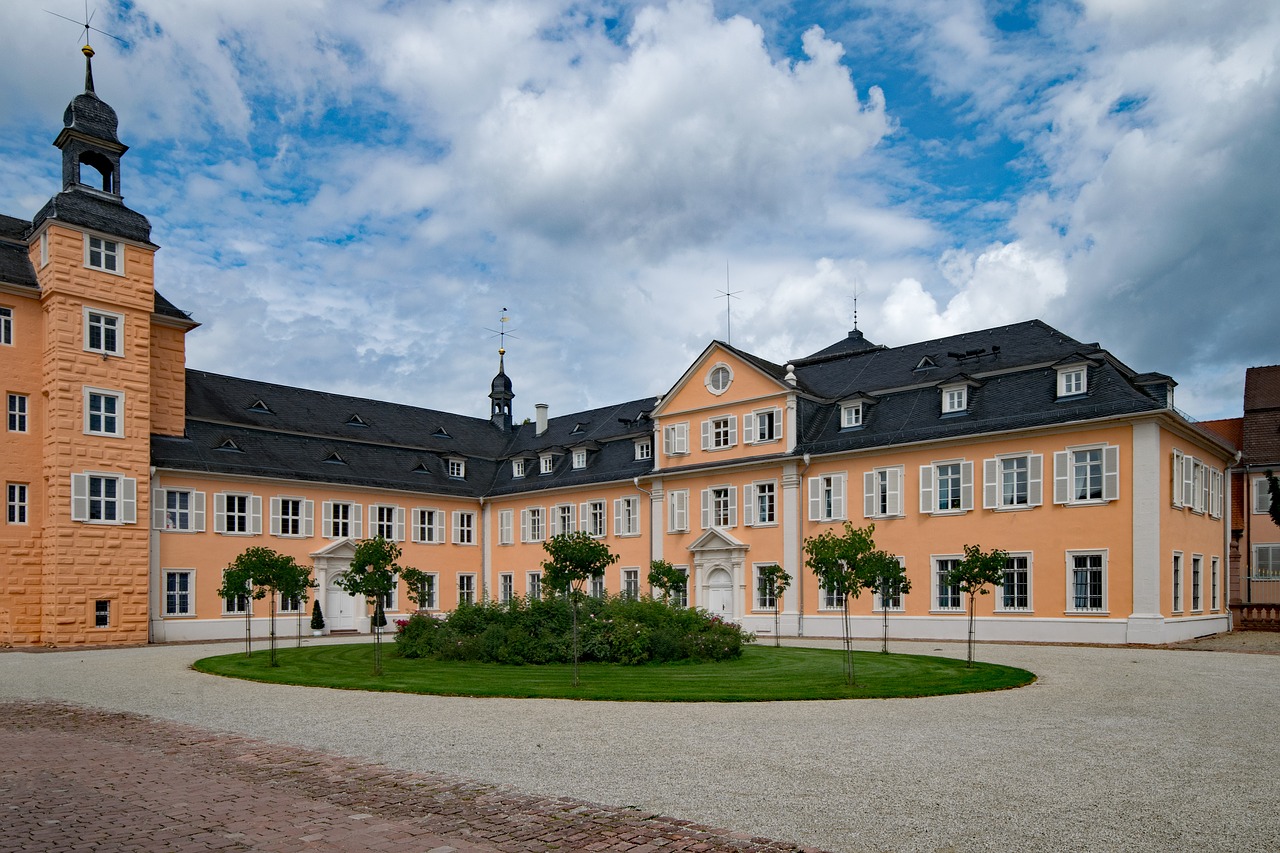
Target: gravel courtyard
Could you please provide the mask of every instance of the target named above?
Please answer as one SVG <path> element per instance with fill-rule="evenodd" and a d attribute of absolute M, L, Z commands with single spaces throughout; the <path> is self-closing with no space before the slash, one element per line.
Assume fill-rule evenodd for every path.
<path fill-rule="evenodd" d="M 235 651 L 229 644 L 42 653 L 11 651 L 0 654 L 0 701 L 50 701 L 133 713 L 426 773 L 443 773 L 539 797 L 572 797 L 835 851 L 1102 850 L 1152 851 L 1275 850 L 1279 846 L 1280 654 L 1159 649 L 981 645 L 979 659 L 1024 667 L 1040 676 L 1031 687 L 996 693 L 923 699 L 750 704 L 638 704 L 428 697 L 269 686 L 204 676 L 187 668 L 198 657 Z M 963 656 L 962 644 L 898 643 L 894 650 Z M 1270 646 L 1232 643 L 1227 648 L 1267 652 Z"/>

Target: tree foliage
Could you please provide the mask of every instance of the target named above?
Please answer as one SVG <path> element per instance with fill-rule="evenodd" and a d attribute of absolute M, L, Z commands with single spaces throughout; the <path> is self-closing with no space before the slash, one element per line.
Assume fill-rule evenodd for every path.
<path fill-rule="evenodd" d="M 550 558 L 542 563 L 544 588 L 557 592 L 564 591 L 571 595 L 573 620 L 573 680 L 575 688 L 579 684 L 578 667 L 580 652 L 578 621 L 579 605 L 585 583 L 590 579 L 603 576 L 607 568 L 620 559 L 603 542 L 582 531 L 556 535 L 545 541 L 542 546 Z"/>
<path fill-rule="evenodd" d="M 687 584 L 687 577 L 684 572 L 665 560 L 659 559 L 651 561 L 648 581 L 651 587 L 661 591 L 663 602 L 669 602 L 673 594 Z"/>
<path fill-rule="evenodd" d="M 418 610 L 426 610 L 433 599 L 435 594 L 435 575 L 412 567 L 400 567 L 398 576 L 406 582 L 407 594 Z"/>
<path fill-rule="evenodd" d="M 790 587 L 791 577 L 778 563 L 758 567 L 757 574 L 761 593 L 773 601 L 774 606 L 775 626 L 774 633 L 775 647 L 779 646 L 779 634 L 780 612 L 783 593 Z"/>
<path fill-rule="evenodd" d="M 844 533 L 838 536 L 832 529 L 806 539 L 803 546 L 806 557 L 806 565 L 813 571 L 823 588 L 843 603 L 843 619 L 845 675 L 848 684 L 856 685 L 852 649 L 852 639 L 849 618 L 849 599 L 858 597 L 863 589 L 873 587 L 881 560 L 872 557 L 876 552 L 873 536 L 874 524 L 858 529 L 849 522 L 844 522 Z"/>
<path fill-rule="evenodd" d="M 891 602 L 910 591 L 911 583 L 901 562 L 895 557 L 883 551 L 873 551 L 867 556 L 866 567 L 862 580 L 869 583 L 868 587 L 881 596 L 883 627 L 882 636 L 882 653 L 887 653 L 888 622 Z"/>
<path fill-rule="evenodd" d="M 1272 470 L 1268 470 L 1264 473 L 1268 483 L 1269 505 L 1269 514 L 1273 522 L 1280 527 L 1280 479 L 1274 476 Z"/>
<path fill-rule="evenodd" d="M 224 599 L 246 594 L 257 600 L 270 597 L 270 661 L 272 666 L 277 666 L 275 635 L 276 599 L 297 599 L 300 608 L 307 600 L 307 592 L 315 586 L 310 577 L 310 569 L 298 564 L 294 558 L 265 547 L 256 546 L 248 548 L 236 557 L 224 571 L 222 587 L 217 592 Z"/>
<path fill-rule="evenodd" d="M 348 571 L 338 579 L 337 586 L 351 595 L 363 597 L 375 608 L 370 620 L 375 638 L 374 675 L 382 675 L 381 640 L 380 628 L 386 624 L 383 601 L 396 589 L 397 578 L 404 570 L 397 562 L 401 555 L 401 549 L 397 544 L 382 537 L 371 538 L 357 543 Z"/>
<path fill-rule="evenodd" d="M 1008 560 L 1008 553 L 998 549 L 985 552 L 977 545 L 964 545 L 965 558 L 948 572 L 946 582 L 956 586 L 960 592 L 968 597 L 968 649 L 967 662 L 971 668 L 974 661 L 975 630 L 974 625 L 976 596 L 990 593 L 990 587 L 1003 583 Z"/>

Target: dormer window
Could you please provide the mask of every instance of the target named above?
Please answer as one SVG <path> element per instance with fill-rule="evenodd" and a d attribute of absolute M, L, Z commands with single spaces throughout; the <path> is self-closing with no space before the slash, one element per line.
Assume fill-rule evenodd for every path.
<path fill-rule="evenodd" d="M 260 399 L 258 399 L 247 409 L 252 412 L 259 413 L 273 414 L 272 410 Z"/>
<path fill-rule="evenodd" d="M 457 479 L 461 479 L 465 477 L 465 461 L 461 459 L 448 459 L 448 476 Z"/>
<path fill-rule="evenodd" d="M 841 410 L 841 429 L 847 429 L 862 427 L 864 414 L 862 402 L 856 402 L 842 405 Z"/>
<path fill-rule="evenodd" d="M 367 422 L 361 418 L 359 414 L 352 414 L 346 422 L 347 425 L 364 427 L 368 426 Z"/>
<path fill-rule="evenodd" d="M 525 474 L 526 463 L 524 459 L 514 459 L 512 462 L 512 474 L 513 478 L 523 478 Z"/>
<path fill-rule="evenodd" d="M 338 452 L 334 451 L 324 458 L 324 463 L 337 464 L 347 464 Z"/>
<path fill-rule="evenodd" d="M 587 451 L 584 449 L 575 449 L 572 454 L 572 467 L 575 469 L 581 469 L 587 467 Z"/>
<path fill-rule="evenodd" d="M 544 454 L 540 456 L 540 474 L 550 474 L 554 471 L 555 457 L 551 454 Z"/>
<path fill-rule="evenodd" d="M 652 440 L 649 438 L 635 440 L 635 460 L 639 461 L 652 459 Z"/>
<path fill-rule="evenodd" d="M 937 366 L 933 359 L 928 356 L 924 356 L 918 363 L 914 369 L 916 371 L 928 370 Z"/>
<path fill-rule="evenodd" d="M 242 452 L 240 447 L 230 438 L 225 438 L 217 447 L 217 449 L 222 450 L 236 452 Z"/>
<path fill-rule="evenodd" d="M 942 389 L 942 413 L 947 414 L 963 412 L 967 409 L 967 398 L 968 386 L 960 386 Z"/>
<path fill-rule="evenodd" d="M 1060 398 L 1085 394 L 1087 390 L 1087 368 L 1083 365 L 1076 365 L 1058 369 L 1057 378 L 1058 386 L 1056 395 Z"/>

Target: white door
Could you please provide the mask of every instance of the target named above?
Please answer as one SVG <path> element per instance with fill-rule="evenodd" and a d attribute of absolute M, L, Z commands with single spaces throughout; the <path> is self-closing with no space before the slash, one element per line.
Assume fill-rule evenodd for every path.
<path fill-rule="evenodd" d="M 325 603 L 325 621 L 330 631 L 354 630 L 356 626 L 357 599 L 337 586 L 338 581 L 342 578 L 343 574 L 338 574 L 330 579 L 326 592 Z"/>
<path fill-rule="evenodd" d="M 727 621 L 733 618 L 733 598 L 732 579 L 729 573 L 721 568 L 717 568 L 710 573 L 708 580 L 708 589 L 707 610 L 711 613 L 719 616 Z"/>

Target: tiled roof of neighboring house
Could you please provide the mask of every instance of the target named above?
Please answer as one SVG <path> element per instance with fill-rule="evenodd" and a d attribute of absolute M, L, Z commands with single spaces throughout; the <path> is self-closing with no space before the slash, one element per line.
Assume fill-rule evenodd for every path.
<path fill-rule="evenodd" d="M 1243 451 L 1245 464 L 1280 464 L 1280 366 L 1251 367 L 1246 371 L 1244 401 L 1243 434 Z"/>
<path fill-rule="evenodd" d="M 1239 450 L 1243 445 L 1243 418 L 1229 418 L 1224 419 L 1196 422 L 1194 425 L 1204 431 L 1211 433 L 1217 437 L 1226 441 Z"/>

